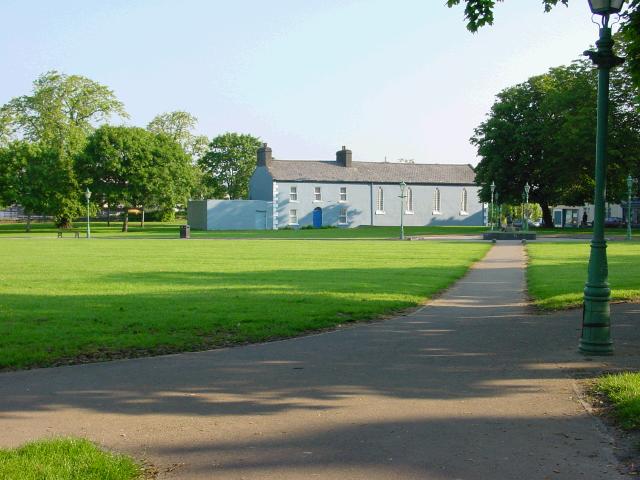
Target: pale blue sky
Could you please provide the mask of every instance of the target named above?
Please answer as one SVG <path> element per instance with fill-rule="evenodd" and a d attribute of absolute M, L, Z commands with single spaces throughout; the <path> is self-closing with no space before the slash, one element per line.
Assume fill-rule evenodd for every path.
<path fill-rule="evenodd" d="M 29 92 L 34 78 L 52 68 L 68 74 L 79 74 L 108 85 L 125 104 L 131 117 L 127 124 L 145 126 L 157 113 L 181 109 L 199 117 L 199 132 L 211 136 L 230 130 L 254 134 L 269 142 L 277 159 L 330 159 L 342 144 L 354 151 L 354 160 L 377 161 L 411 158 L 420 163 L 477 163 L 475 150 L 467 141 L 484 117 L 499 90 L 576 58 L 598 37 L 586 0 L 571 0 L 570 5 L 544 15 L 540 0 L 507 0 L 496 7 L 496 24 L 473 35 L 465 30 L 462 7 L 447 9 L 444 0 L 275 0 L 271 1 L 155 0 L 0 0 L 0 72 L 0 103 Z"/>

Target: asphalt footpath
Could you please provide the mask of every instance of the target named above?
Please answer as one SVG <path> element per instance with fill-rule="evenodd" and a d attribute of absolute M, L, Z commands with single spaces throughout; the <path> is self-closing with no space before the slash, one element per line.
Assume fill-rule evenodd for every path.
<path fill-rule="evenodd" d="M 37 438 L 69 435 L 85 437 L 111 450 L 127 453 L 154 466 L 160 479 L 449 479 L 623 479 L 618 442 L 603 422 L 589 414 L 576 394 L 580 379 L 598 371 L 638 365 L 640 305 L 613 305 L 615 357 L 587 359 L 577 353 L 581 312 L 577 310 L 549 315 L 538 315 L 526 304 L 523 247 L 519 242 L 500 242 L 457 284 L 431 303 L 403 316 L 290 340 L 220 350 L 0 374 L 0 447 L 13 447 Z"/>

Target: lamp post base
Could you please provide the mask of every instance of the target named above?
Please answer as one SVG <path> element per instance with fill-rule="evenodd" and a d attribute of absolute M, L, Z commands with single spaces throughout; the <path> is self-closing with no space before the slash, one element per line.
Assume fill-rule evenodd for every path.
<path fill-rule="evenodd" d="M 580 341 L 579 346 L 579 352 L 584 355 L 589 356 L 608 356 L 613 355 L 613 347 L 611 341 L 594 342 L 588 341 L 584 338 L 585 333 L 583 331 L 583 337 Z"/>
<path fill-rule="evenodd" d="M 579 352 L 585 355 L 600 356 L 613 355 L 613 344 L 610 333 L 610 308 L 609 304 L 610 296 L 609 290 L 606 286 L 601 292 L 602 296 L 594 298 L 586 297 L 583 308 L 582 333 L 579 345 Z"/>

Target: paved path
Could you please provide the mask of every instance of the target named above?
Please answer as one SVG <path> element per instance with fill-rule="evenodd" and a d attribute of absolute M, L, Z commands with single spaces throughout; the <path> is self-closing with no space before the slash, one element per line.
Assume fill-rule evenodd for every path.
<path fill-rule="evenodd" d="M 524 304 L 523 251 L 519 243 L 500 242 L 462 281 L 433 303 L 403 317 L 291 340 L 216 351 L 0 374 L 0 445 L 11 446 L 47 435 L 83 435 L 110 448 L 148 459 L 160 469 L 160 478 L 199 479 L 547 479 L 618 479 L 611 441 L 598 421 L 587 415 L 575 396 L 569 375 L 602 367 L 602 362 L 588 361 L 576 354 L 580 312 L 575 311 L 553 316 L 533 316 Z M 619 332 L 636 335 L 630 321 L 640 308 L 632 305 L 621 308 L 617 319 Z M 617 343 L 622 361 L 637 361 L 637 339 Z"/>

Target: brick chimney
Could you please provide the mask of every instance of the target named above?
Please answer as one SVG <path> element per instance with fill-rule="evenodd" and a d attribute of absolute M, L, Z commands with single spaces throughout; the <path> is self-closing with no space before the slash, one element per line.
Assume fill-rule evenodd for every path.
<path fill-rule="evenodd" d="M 352 152 L 345 147 L 347 146 L 342 146 L 342 149 L 336 153 L 336 160 L 338 164 L 347 167 L 352 167 Z"/>
<path fill-rule="evenodd" d="M 262 147 L 257 150 L 257 166 L 267 167 L 270 166 L 272 159 L 272 148 L 268 147 L 267 143 L 263 143 Z"/>

